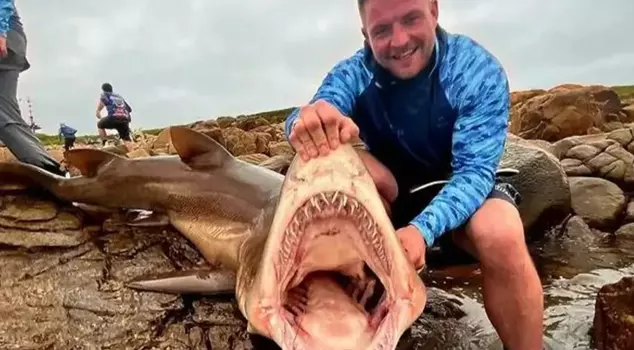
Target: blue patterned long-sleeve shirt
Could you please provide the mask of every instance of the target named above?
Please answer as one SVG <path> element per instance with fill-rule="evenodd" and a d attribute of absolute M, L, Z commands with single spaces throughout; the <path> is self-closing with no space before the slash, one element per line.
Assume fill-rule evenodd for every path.
<path fill-rule="evenodd" d="M 10 28 L 10 19 L 12 15 L 13 15 L 15 11 L 14 6 L 14 0 L 0 0 L 0 36 L 6 37 L 8 32 Z"/>
<path fill-rule="evenodd" d="M 410 223 L 421 231 L 428 247 L 432 245 L 441 235 L 462 225 L 482 204 L 494 186 L 496 169 L 502 157 L 507 131 L 510 105 L 509 88 L 506 74 L 498 60 L 478 43 L 464 35 L 450 34 L 438 26 L 434 53 L 427 68 L 411 80 L 400 81 L 376 63 L 367 45 L 351 56 L 341 61 L 328 73 L 311 101 L 326 100 L 359 125 L 361 138 L 370 151 L 394 173 L 399 185 L 399 192 L 428 181 L 427 173 L 446 173 L 450 180 L 432 200 Z M 286 120 L 285 132 L 288 137 L 299 110 L 294 110 Z"/>

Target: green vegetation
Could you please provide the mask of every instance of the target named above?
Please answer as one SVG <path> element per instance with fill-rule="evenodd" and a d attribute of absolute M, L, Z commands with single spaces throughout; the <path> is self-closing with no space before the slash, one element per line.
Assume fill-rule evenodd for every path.
<path fill-rule="evenodd" d="M 221 118 L 234 118 L 238 119 L 247 118 L 254 118 L 261 117 L 267 120 L 271 123 L 278 123 L 283 121 L 286 117 L 295 107 L 269 111 L 247 115 L 240 115 L 236 117 L 218 117 Z M 621 100 L 630 99 L 634 99 L 634 85 L 624 85 L 620 86 L 612 86 L 611 88 L 619 95 Z M 58 136 L 37 133 L 38 138 L 46 145 L 57 145 L 61 144 Z M 99 137 L 96 135 L 88 135 L 84 136 L 77 137 L 77 143 L 95 143 L 99 142 Z M 141 130 L 145 134 L 156 135 L 161 132 L 164 128 L 154 128 L 156 129 Z"/>
<path fill-rule="evenodd" d="M 611 88 L 619 95 L 621 100 L 628 99 L 633 99 L 634 97 L 634 85 L 624 85 L 622 86 L 612 86 Z"/>
<path fill-rule="evenodd" d="M 271 123 L 278 123 L 284 121 L 286 117 L 295 107 L 289 108 L 269 111 L 246 115 L 240 115 L 236 117 L 227 117 L 230 118 L 234 118 L 238 119 L 247 118 L 256 118 L 260 117 L 265 119 Z M 36 133 L 36 135 L 44 145 L 50 146 L 63 144 L 58 135 L 51 135 L 40 133 Z M 99 135 L 86 135 L 77 137 L 76 143 L 90 144 L 99 143 Z M 165 128 L 157 128 L 153 129 L 141 129 L 142 133 L 148 135 L 157 135 Z M 111 139 L 114 136 L 110 136 Z"/>

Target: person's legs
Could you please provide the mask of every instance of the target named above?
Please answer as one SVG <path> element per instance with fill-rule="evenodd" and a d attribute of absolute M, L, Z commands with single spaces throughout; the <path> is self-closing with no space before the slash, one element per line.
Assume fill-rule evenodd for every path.
<path fill-rule="evenodd" d="M 64 139 L 65 143 L 64 142 L 64 147 L 66 151 L 70 150 L 74 145 L 75 137 L 68 137 Z"/>
<path fill-rule="evenodd" d="M 535 350 L 543 348 L 543 292 L 540 280 L 526 245 L 523 226 L 518 210 L 511 201 L 499 198 L 489 198 L 467 223 L 466 230 L 453 233 L 454 242 L 477 257 L 481 266 L 483 278 L 483 291 L 484 303 L 487 314 L 503 343 L 511 350 Z"/>
<path fill-rule="evenodd" d="M 98 120 L 97 125 L 99 135 L 102 142 L 102 146 L 106 146 L 105 145 L 107 141 L 107 136 L 106 129 L 115 129 L 116 127 L 114 119 L 110 116 L 106 116 Z"/>
<path fill-rule="evenodd" d="M 122 120 L 117 120 L 117 128 L 116 128 L 120 137 L 124 144 L 128 152 L 134 150 L 134 142 L 132 141 L 131 134 L 129 126 L 129 122 Z"/>
<path fill-rule="evenodd" d="M 22 118 L 16 96 L 17 85 L 19 74 L 18 70 L 0 70 L 0 139 L 16 158 L 22 162 L 31 164 L 60 175 L 63 175 L 60 165 L 44 148 L 39 139 L 31 131 Z"/>

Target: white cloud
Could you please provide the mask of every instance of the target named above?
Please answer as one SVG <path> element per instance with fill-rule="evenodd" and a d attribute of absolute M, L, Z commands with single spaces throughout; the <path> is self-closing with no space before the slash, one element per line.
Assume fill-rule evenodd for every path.
<path fill-rule="evenodd" d="M 54 132 L 60 121 L 65 121 L 86 133 L 96 133 L 94 111 L 102 82 L 108 81 L 129 100 L 134 109 L 134 126 L 154 127 L 223 115 L 234 115 L 303 104 L 310 98 L 328 70 L 339 60 L 351 54 L 363 44 L 355 1 L 229 0 L 112 0 L 105 2 L 74 0 L 58 0 L 44 7 L 41 0 L 19 0 L 17 4 L 28 34 L 28 54 L 33 67 L 21 76 L 19 90 L 22 97 L 31 96 L 35 116 L 46 132 Z M 470 35 L 497 56 L 506 68 L 513 89 L 548 87 L 562 83 L 628 84 L 634 81 L 634 46 L 629 44 L 634 27 L 631 16 L 634 11 L 634 2 L 627 0 L 611 0 L 602 4 L 593 0 L 521 1 L 497 0 L 440 0 L 440 22 L 447 30 Z"/>

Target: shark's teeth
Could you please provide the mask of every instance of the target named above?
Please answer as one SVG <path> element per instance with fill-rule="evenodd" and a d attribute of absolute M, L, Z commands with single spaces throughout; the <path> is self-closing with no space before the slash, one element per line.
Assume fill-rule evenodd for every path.
<path fill-rule="evenodd" d="M 390 271 L 390 263 L 387 259 L 384 245 L 377 225 L 372 216 L 366 211 L 365 207 L 356 201 L 355 199 L 337 191 L 329 193 L 320 193 L 312 197 L 301 207 L 297 211 L 286 231 L 286 237 L 283 241 L 280 253 L 280 262 L 283 264 L 292 263 L 291 259 L 295 256 L 298 247 L 301 234 L 309 223 L 318 218 L 322 219 L 333 215 L 353 220 L 356 224 L 358 231 L 365 236 L 365 241 L 369 243 L 367 246 L 375 252 L 386 271 Z"/>

